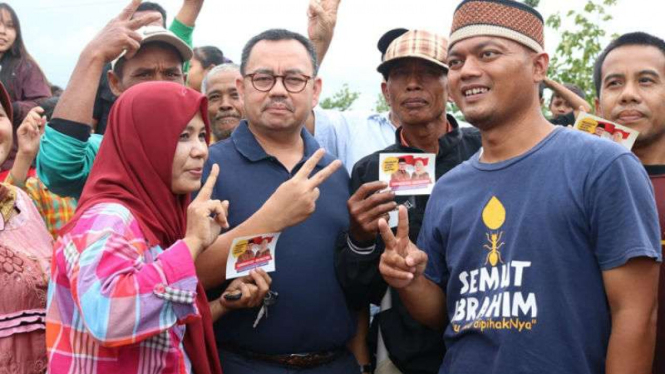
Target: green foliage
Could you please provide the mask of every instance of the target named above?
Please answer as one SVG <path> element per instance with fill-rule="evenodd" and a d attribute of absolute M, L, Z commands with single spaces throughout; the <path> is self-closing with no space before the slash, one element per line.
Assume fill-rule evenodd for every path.
<path fill-rule="evenodd" d="M 348 84 L 345 83 L 339 91 L 335 93 L 332 97 L 328 97 L 321 101 L 320 104 L 321 108 L 326 109 L 336 109 L 341 111 L 345 111 L 351 108 L 353 104 L 358 98 L 361 94 L 359 92 L 355 92 L 350 90 Z"/>
<path fill-rule="evenodd" d="M 540 0 L 524 0 L 523 3 L 530 6 L 534 8 L 538 7 Z"/>
<path fill-rule="evenodd" d="M 593 66 L 597 57 L 607 43 L 606 26 L 605 24 L 613 18 L 607 10 L 616 4 L 618 0 L 587 0 L 584 10 L 580 12 L 573 10 L 568 11 L 565 16 L 557 13 L 547 18 L 546 25 L 559 33 L 561 40 L 550 60 L 549 77 L 559 82 L 576 84 L 584 91 L 590 104 L 594 106 L 592 100 L 594 96 L 593 79 Z M 564 18 L 574 23 L 573 27 L 567 31 L 561 29 Z"/>
<path fill-rule="evenodd" d="M 390 107 L 385 99 L 384 95 L 381 93 L 379 93 L 376 100 L 375 105 L 374 111 L 377 113 L 382 113 L 390 111 Z"/>

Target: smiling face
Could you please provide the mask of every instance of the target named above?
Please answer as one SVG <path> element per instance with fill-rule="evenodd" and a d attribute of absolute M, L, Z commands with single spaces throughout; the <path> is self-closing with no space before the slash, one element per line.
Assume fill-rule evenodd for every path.
<path fill-rule="evenodd" d="M 262 92 L 253 87 L 251 77 L 247 76 L 242 79 L 237 80 L 236 85 L 244 101 L 245 114 L 251 127 L 267 131 L 288 131 L 299 132 L 311 110 L 318 103 L 318 99 L 321 89 L 321 80 L 317 78 L 312 78 L 308 80 L 303 91 L 296 93 L 288 92 L 285 88 L 282 78 L 278 78 L 274 86 L 267 92 Z M 246 74 L 263 73 L 278 75 L 296 74 L 314 77 L 314 69 L 310 57 L 305 47 L 296 40 L 284 40 L 274 41 L 262 40 L 254 45 L 247 62 Z"/>
<path fill-rule="evenodd" d="M 548 59 L 546 54 L 536 54 L 514 41 L 498 37 L 477 36 L 459 41 L 453 45 L 449 51 L 448 64 L 450 68 L 448 74 L 450 94 L 468 121 L 481 130 L 488 130 L 498 125 L 510 123 L 526 113 L 540 108 L 538 93 L 538 84 L 542 80 L 547 69 Z"/>
<path fill-rule="evenodd" d="M 9 10 L 5 8 L 0 8 L 0 56 L 10 50 L 14 44 L 16 40 L 17 36 L 17 28 Z"/>
<path fill-rule="evenodd" d="M 404 58 L 394 62 L 389 71 L 387 81 L 381 84 L 384 96 L 389 104 L 393 113 L 401 123 L 406 125 L 432 122 L 445 116 L 447 98 L 446 81 L 446 74 L 444 69 L 422 59 L 414 58 Z"/>
<path fill-rule="evenodd" d="M 611 120 L 640 132 L 635 144 L 636 147 L 651 144 L 665 137 L 665 54 L 656 47 L 639 45 L 629 45 L 614 49 L 607 56 L 601 68 L 600 96 L 596 103 L 598 111 L 602 117 Z"/>
<path fill-rule="evenodd" d="M 237 90 L 236 85 L 236 80 L 242 80 L 239 70 L 227 70 L 221 71 L 208 78 L 205 93 L 208 99 L 208 113 L 210 120 L 211 128 L 217 140 L 221 140 L 229 137 L 232 132 L 238 125 L 243 117 L 244 103 Z"/>
<path fill-rule="evenodd" d="M 423 172 L 424 168 L 424 166 L 423 161 L 419 160 L 417 162 L 416 160 L 414 167 L 416 172 L 421 173 Z"/>
<path fill-rule="evenodd" d="M 171 189 L 174 194 L 188 194 L 199 190 L 201 186 L 201 180 L 204 163 L 208 155 L 208 148 L 206 142 L 206 132 L 205 125 L 200 112 L 197 112 L 180 135 L 177 145 L 172 166 Z"/>

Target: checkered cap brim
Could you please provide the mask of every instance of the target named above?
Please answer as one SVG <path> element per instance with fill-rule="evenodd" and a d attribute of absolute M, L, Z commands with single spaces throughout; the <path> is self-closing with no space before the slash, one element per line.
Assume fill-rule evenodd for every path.
<path fill-rule="evenodd" d="M 407 58 L 417 58 L 425 60 L 443 68 L 447 71 L 448 67 L 445 62 L 447 55 L 448 44 L 446 39 L 442 36 L 422 30 L 411 30 L 401 35 L 391 42 L 384 55 L 382 63 L 377 68 L 378 71 L 385 74 L 391 63 L 398 59 Z"/>
<path fill-rule="evenodd" d="M 450 46 L 463 39 L 478 36 L 497 36 L 513 40 L 539 53 L 544 52 L 544 22 L 542 16 L 534 9 L 520 2 L 509 0 L 465 0 L 457 8 L 454 15 L 450 38 Z"/>

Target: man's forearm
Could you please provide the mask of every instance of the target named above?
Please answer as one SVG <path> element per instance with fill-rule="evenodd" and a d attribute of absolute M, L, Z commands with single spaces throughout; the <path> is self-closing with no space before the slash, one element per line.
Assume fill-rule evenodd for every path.
<path fill-rule="evenodd" d="M 441 288 L 423 275 L 421 275 L 410 285 L 405 288 L 398 290 L 400 298 L 412 317 L 416 320 L 429 327 L 436 330 L 443 330 L 445 322 L 446 306 L 445 296 Z"/>
<path fill-rule="evenodd" d="M 571 105 L 571 106 L 576 112 L 582 107 L 585 112 L 591 112 L 592 109 L 590 105 L 582 98 L 566 87 L 562 84 L 553 80 L 547 79 L 547 84 L 550 88 L 556 92 L 556 94 L 562 98 Z"/>
<path fill-rule="evenodd" d="M 612 318 L 612 329 L 607 353 L 606 366 L 606 374 L 647 374 L 651 373 L 653 361 L 656 335 L 656 305 L 647 313 L 637 310 L 618 311 Z"/>
<path fill-rule="evenodd" d="M 53 117 L 77 122 L 92 125 L 94 104 L 95 99 L 99 84 L 99 78 L 102 73 L 105 62 L 101 56 L 97 56 L 84 52 L 79 59 L 67 86 L 54 110 Z"/>
<path fill-rule="evenodd" d="M 203 4 L 203 0 L 184 0 L 183 5 L 176 16 L 176 19 L 183 24 L 190 27 L 194 27 L 197 19 L 202 8 Z"/>

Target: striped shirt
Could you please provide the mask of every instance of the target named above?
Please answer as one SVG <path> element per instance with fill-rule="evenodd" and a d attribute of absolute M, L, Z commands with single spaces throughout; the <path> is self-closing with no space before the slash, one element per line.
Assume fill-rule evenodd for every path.
<path fill-rule="evenodd" d="M 55 249 L 47 303 L 46 334 L 50 373 L 111 373 L 115 374 L 152 373 L 158 374 L 191 373 L 191 366 L 182 345 L 186 322 L 200 315 L 195 303 L 197 279 L 191 254 L 184 241 L 178 241 L 165 250 L 158 246 L 149 248 L 138 222 L 127 208 L 117 203 L 100 203 L 87 210 L 70 232 L 58 239 Z"/>

